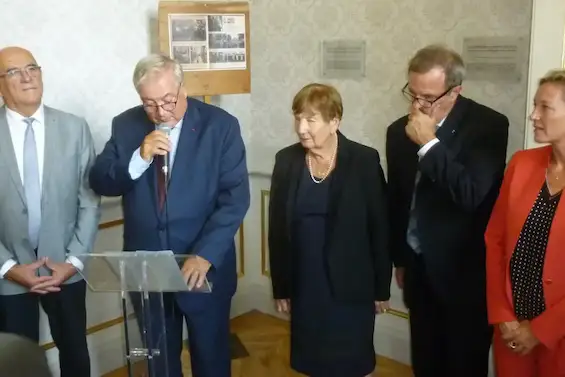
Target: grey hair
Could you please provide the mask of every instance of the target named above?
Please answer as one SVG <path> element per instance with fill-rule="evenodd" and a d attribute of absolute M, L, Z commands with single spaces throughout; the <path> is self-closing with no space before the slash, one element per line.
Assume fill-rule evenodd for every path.
<path fill-rule="evenodd" d="M 445 73 L 445 85 L 446 89 L 455 87 L 461 85 L 466 75 L 466 69 L 462 57 L 455 51 L 443 45 L 433 44 L 420 49 L 410 60 L 408 68 L 408 72 L 422 73 L 426 73 L 435 68 L 441 68 Z"/>
<path fill-rule="evenodd" d="M 153 54 L 141 59 L 136 65 L 133 76 L 133 83 L 137 92 L 139 92 L 141 86 L 146 78 L 151 75 L 156 73 L 160 73 L 171 69 L 179 86 L 183 83 L 183 73 L 182 68 L 179 62 L 165 55 Z"/>

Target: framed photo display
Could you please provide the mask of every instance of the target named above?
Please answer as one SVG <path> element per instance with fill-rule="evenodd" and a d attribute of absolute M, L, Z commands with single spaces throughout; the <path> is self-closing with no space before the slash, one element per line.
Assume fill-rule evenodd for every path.
<path fill-rule="evenodd" d="M 250 74 L 250 50 L 249 4 L 245 2 L 213 2 L 209 3 L 201 2 L 165 1 L 159 3 L 159 44 L 161 52 L 179 61 L 183 69 L 186 89 L 189 96 L 206 96 L 230 94 L 249 93 L 251 85 Z"/>

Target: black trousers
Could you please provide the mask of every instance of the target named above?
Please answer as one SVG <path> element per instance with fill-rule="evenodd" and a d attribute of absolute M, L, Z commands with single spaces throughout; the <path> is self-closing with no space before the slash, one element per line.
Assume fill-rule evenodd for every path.
<path fill-rule="evenodd" d="M 433 289 L 426 271 L 426 267 L 421 257 L 415 256 L 414 261 L 407 268 L 405 276 L 404 298 L 410 312 L 411 354 L 414 377 L 488 377 L 489 351 L 492 340 L 492 328 L 488 323 L 485 303 L 475 297 L 468 297 L 463 291 L 461 296 L 453 300 L 446 299 Z"/>
<path fill-rule="evenodd" d="M 58 349 L 61 373 L 61 377 L 90 377 L 90 360 L 86 337 L 86 306 L 85 302 L 86 290 L 86 284 L 84 281 L 62 286 L 60 292 L 43 295 L 28 293 L 18 295 L 0 296 L 0 331 L 17 334 L 39 342 L 39 304 L 41 304 L 48 317 L 51 332 L 54 342 Z"/>

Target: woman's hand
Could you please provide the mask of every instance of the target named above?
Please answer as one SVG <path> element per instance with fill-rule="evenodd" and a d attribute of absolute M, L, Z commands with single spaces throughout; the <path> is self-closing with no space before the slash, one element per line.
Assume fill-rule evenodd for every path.
<path fill-rule="evenodd" d="M 276 301 L 275 299 L 275 304 L 277 312 L 282 313 L 290 314 L 291 308 L 290 299 L 277 299 Z"/>
<path fill-rule="evenodd" d="M 521 324 L 517 321 L 510 321 L 512 322 L 507 322 L 501 323 L 498 325 L 501 332 L 503 338 L 511 337 L 511 334 L 516 332 Z"/>
<path fill-rule="evenodd" d="M 502 335 L 503 339 L 507 342 L 509 348 L 516 353 L 523 355 L 527 355 L 540 343 L 533 333 L 531 329 L 529 321 L 520 322 L 518 328 L 512 331 Z"/>
<path fill-rule="evenodd" d="M 379 314 L 386 313 L 390 308 L 390 302 L 388 301 L 375 301 L 375 309 L 378 315 Z"/>

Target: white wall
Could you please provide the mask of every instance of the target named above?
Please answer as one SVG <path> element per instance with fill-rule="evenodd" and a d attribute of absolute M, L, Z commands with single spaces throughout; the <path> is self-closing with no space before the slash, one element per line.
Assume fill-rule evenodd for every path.
<path fill-rule="evenodd" d="M 342 130 L 347 136 L 377 148 L 383 156 L 386 127 L 406 111 L 407 105 L 401 95 L 401 89 L 405 83 L 405 72 L 408 58 L 418 49 L 429 43 L 444 42 L 461 52 L 464 37 L 489 36 L 521 36 L 529 40 L 531 0 L 429 0 L 423 1 L 401 0 L 257 0 L 253 2 L 251 27 L 252 39 L 252 75 L 250 149 L 257 154 L 257 161 L 251 161 L 262 170 L 271 156 L 259 156 L 263 148 L 268 154 L 294 141 L 290 109 L 293 96 L 302 86 L 312 81 L 320 80 L 318 55 L 322 39 L 364 39 L 367 46 L 366 77 L 362 80 L 330 80 L 341 92 L 344 102 L 344 116 Z M 495 83 L 476 81 L 465 81 L 463 94 L 491 106 L 507 115 L 511 121 L 509 154 L 522 147 L 526 97 L 527 57 L 523 61 L 521 83 Z"/>
<path fill-rule="evenodd" d="M 531 29 L 531 40 L 530 59 L 528 88 L 526 117 L 530 114 L 533 109 L 533 101 L 538 85 L 538 80 L 547 73 L 551 69 L 563 68 L 565 63 L 563 57 L 564 53 L 565 33 L 565 2 L 561 0 L 533 0 L 533 11 Z M 533 140 L 533 129 L 528 125 L 525 130 L 525 148 L 533 148 L 541 146 Z"/>

